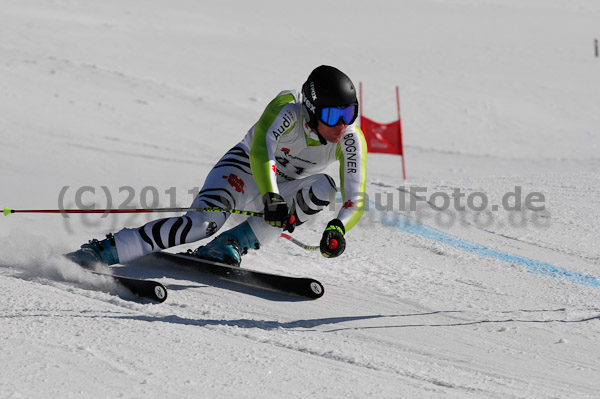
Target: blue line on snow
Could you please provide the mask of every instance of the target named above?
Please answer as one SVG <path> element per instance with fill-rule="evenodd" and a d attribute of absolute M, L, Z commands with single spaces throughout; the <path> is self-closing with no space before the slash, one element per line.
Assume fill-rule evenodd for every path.
<path fill-rule="evenodd" d="M 401 214 L 394 214 L 394 218 L 388 217 L 382 218 L 382 222 L 390 226 L 396 227 L 400 230 L 461 249 L 506 262 L 525 266 L 530 272 L 564 279 L 573 283 L 600 289 L 600 279 L 593 276 L 571 271 L 548 263 L 500 251 L 475 243 L 457 237 L 411 219 Z"/>

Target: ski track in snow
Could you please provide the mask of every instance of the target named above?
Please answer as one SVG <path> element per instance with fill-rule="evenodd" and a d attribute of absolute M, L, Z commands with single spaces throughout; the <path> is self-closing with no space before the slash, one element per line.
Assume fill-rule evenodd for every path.
<path fill-rule="evenodd" d="M 544 262 L 511 254 L 486 247 L 479 244 L 467 241 L 455 236 L 450 235 L 426 225 L 422 225 L 414 221 L 393 217 L 384 221 L 387 224 L 412 234 L 418 234 L 428 239 L 446 244 L 466 251 L 473 252 L 479 255 L 494 258 L 504 262 L 521 265 L 527 268 L 530 272 L 541 274 L 548 276 L 562 278 L 570 282 L 600 289 L 600 279 L 594 276 L 579 273 Z"/>

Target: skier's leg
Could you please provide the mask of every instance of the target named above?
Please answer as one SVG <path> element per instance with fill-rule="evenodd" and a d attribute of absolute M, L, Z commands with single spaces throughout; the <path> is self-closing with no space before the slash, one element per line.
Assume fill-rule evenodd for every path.
<path fill-rule="evenodd" d="M 284 197 L 289 206 L 294 206 L 293 212 L 295 217 L 295 226 L 299 226 L 334 201 L 337 190 L 334 180 L 329 176 L 325 174 L 318 174 L 305 178 L 292 181 L 284 182 L 279 185 L 281 195 Z M 263 245 L 274 240 L 280 236 L 283 231 L 281 228 L 276 228 L 267 224 L 263 220 L 256 218 L 251 218 L 249 223 L 257 238 Z"/>
<path fill-rule="evenodd" d="M 253 217 L 231 229 L 222 233 L 210 243 L 197 249 L 194 254 L 200 258 L 235 265 L 240 265 L 242 255 L 246 254 L 248 249 L 259 249 L 263 245 L 275 239 L 281 235 L 282 229 L 271 226 L 266 223 L 260 218 Z M 323 174 L 312 176 L 304 179 L 281 183 L 279 187 L 281 195 L 288 201 L 288 205 L 296 204 L 294 213 L 297 220 L 296 225 L 303 223 L 312 215 L 318 212 L 334 200 L 336 191 L 335 183 L 331 177 Z M 261 202 L 260 193 L 253 181 L 249 185 L 255 194 L 254 198 L 248 197 L 252 208 L 258 207 Z"/>
<path fill-rule="evenodd" d="M 102 241 L 92 240 L 88 244 L 84 244 L 80 250 L 67 254 L 68 258 L 78 263 L 83 264 L 103 263 L 108 264 L 125 263 L 144 255 L 171 247 L 200 240 L 213 234 L 220 229 L 228 218 L 230 214 L 215 212 L 190 212 L 183 216 L 160 219 L 148 223 L 138 228 L 125 228 L 115 234 Z M 235 208 L 238 204 L 245 205 L 247 196 L 255 196 L 254 192 L 249 192 L 244 187 L 246 181 L 253 181 L 247 154 L 240 147 L 235 147 L 224 155 L 211 171 L 207 177 L 202 189 L 190 207 L 220 207 L 228 209 Z"/>

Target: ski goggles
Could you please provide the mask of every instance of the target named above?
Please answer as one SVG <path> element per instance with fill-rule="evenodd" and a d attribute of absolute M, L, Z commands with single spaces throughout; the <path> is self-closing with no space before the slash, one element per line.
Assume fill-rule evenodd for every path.
<path fill-rule="evenodd" d="M 351 105 L 344 108 L 330 107 L 326 107 L 321 109 L 320 120 L 328 126 L 332 127 L 337 125 L 342 118 L 345 124 L 349 125 L 353 123 L 356 119 L 358 115 L 358 105 Z"/>

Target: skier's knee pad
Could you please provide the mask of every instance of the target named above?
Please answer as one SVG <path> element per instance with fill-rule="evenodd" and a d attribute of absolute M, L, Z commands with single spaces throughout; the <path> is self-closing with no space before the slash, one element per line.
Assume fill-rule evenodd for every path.
<path fill-rule="evenodd" d="M 230 215 L 216 212 L 189 212 L 183 217 L 188 220 L 189 220 L 190 224 L 185 226 L 187 230 L 186 239 L 182 243 L 188 243 L 197 241 L 211 236 L 217 232 L 222 226 Z"/>

